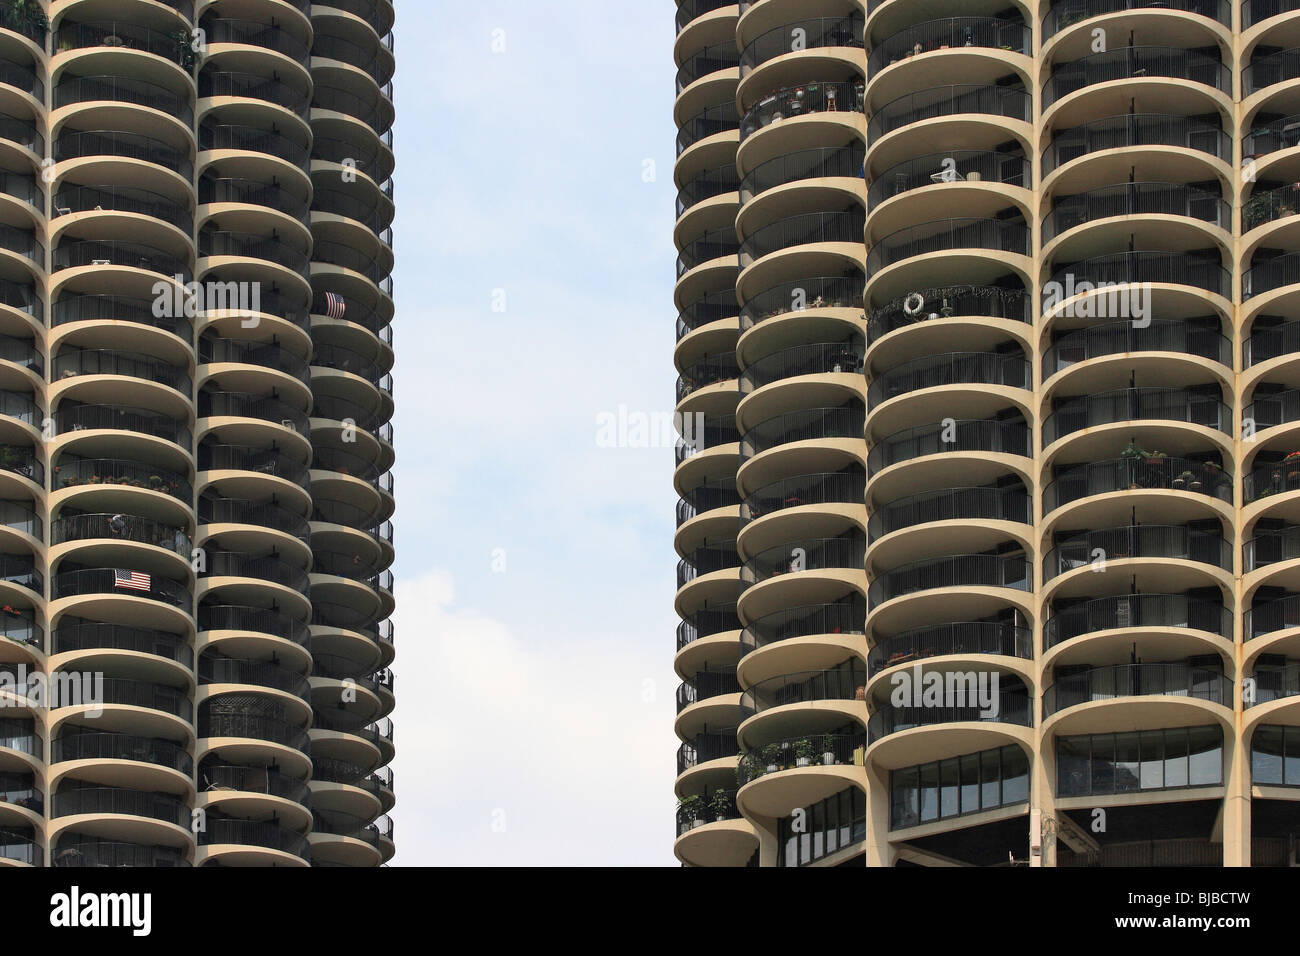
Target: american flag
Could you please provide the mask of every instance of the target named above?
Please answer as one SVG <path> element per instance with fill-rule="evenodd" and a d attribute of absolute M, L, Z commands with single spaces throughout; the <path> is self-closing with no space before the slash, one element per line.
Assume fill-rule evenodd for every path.
<path fill-rule="evenodd" d="M 146 591 L 151 590 L 151 576 L 146 573 L 122 570 L 114 570 L 114 587 L 124 589 Z"/>
<path fill-rule="evenodd" d="M 332 292 L 326 292 L 325 297 L 326 310 L 325 313 L 330 319 L 343 319 L 347 305 L 342 297 Z"/>

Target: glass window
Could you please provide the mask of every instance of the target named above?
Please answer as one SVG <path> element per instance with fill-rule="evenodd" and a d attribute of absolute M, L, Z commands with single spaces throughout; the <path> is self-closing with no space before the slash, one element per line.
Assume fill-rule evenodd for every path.
<path fill-rule="evenodd" d="M 1284 748 L 1284 732 L 1282 727 L 1266 727 L 1258 728 L 1254 734 L 1252 746 L 1252 783 L 1258 785 L 1281 784 L 1285 783 L 1283 754 Z M 1292 746 L 1300 744 L 1299 738 Z M 1299 735 L 1289 735 L 1296 739 Z"/>
<path fill-rule="evenodd" d="M 983 809 L 987 809 L 999 806 L 1001 802 L 1000 789 L 1000 759 L 998 750 L 992 750 L 981 753 L 981 805 Z"/>
<path fill-rule="evenodd" d="M 1011 804 L 1029 801 L 1029 761 L 1027 756 L 1018 746 L 1010 746 L 1003 749 L 1002 754 L 1003 782 L 1003 804 Z"/>
<path fill-rule="evenodd" d="M 1285 764 L 1284 769 L 1283 784 L 1290 786 L 1300 786 L 1300 732 L 1295 728 L 1290 728 L 1282 731 L 1284 735 Z"/>
<path fill-rule="evenodd" d="M 815 859 L 825 855 L 827 851 L 825 838 L 826 826 L 826 806 L 824 802 L 811 807 L 813 813 L 809 814 L 812 830 L 811 834 L 812 840 L 812 858 Z"/>
<path fill-rule="evenodd" d="M 1186 729 L 1166 731 L 1165 744 L 1165 788 L 1175 788 L 1188 786 L 1188 738 Z"/>
<path fill-rule="evenodd" d="M 1089 769 L 1090 737 L 1069 737 L 1057 739 L 1057 793 L 1062 797 L 1086 795 L 1089 791 Z"/>
<path fill-rule="evenodd" d="M 1092 742 L 1091 780 L 1089 794 L 1104 794 L 1114 792 L 1115 771 L 1114 767 L 1115 745 L 1114 735 L 1094 735 Z"/>
<path fill-rule="evenodd" d="M 940 813 L 943 818 L 960 815 L 959 771 L 960 767 L 958 758 L 942 761 L 940 768 L 940 776 L 941 798 Z"/>
<path fill-rule="evenodd" d="M 962 814 L 975 812 L 979 810 L 979 789 L 980 763 L 978 754 L 971 754 L 960 757 L 961 789 L 961 810 Z"/>
<path fill-rule="evenodd" d="M 1141 760 L 1140 785 L 1143 790 L 1160 789 L 1164 787 L 1164 775 L 1165 731 L 1154 731 L 1142 733 L 1140 737 Z"/>
<path fill-rule="evenodd" d="M 1222 767 L 1223 763 L 1221 730 L 1213 727 L 1192 728 L 1189 737 L 1190 763 L 1189 776 L 1189 785 L 1194 786 L 1219 785 L 1222 781 Z"/>
<path fill-rule="evenodd" d="M 919 820 L 919 768 L 909 768 L 904 770 L 894 771 L 891 775 L 893 782 L 891 821 L 894 828 L 913 827 Z"/>
<path fill-rule="evenodd" d="M 1139 790 L 1140 747 L 1138 734 L 1130 732 L 1116 735 L 1115 752 L 1115 793 L 1133 792 Z"/>
<path fill-rule="evenodd" d="M 938 788 L 938 764 L 925 764 L 920 769 L 920 788 L 921 822 L 927 822 L 937 819 L 939 815 Z"/>

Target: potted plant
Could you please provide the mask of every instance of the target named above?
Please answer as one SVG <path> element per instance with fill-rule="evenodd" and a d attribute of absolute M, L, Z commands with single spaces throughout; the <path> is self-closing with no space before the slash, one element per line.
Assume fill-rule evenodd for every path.
<path fill-rule="evenodd" d="M 832 735 L 827 734 L 822 739 L 822 762 L 824 766 L 831 766 L 836 763 L 836 759 L 834 751 L 834 739 Z"/>
<path fill-rule="evenodd" d="M 1300 480 L 1300 452 L 1292 452 L 1285 457 L 1282 462 L 1283 467 L 1286 471 L 1286 475 L 1289 480 Z"/>
<path fill-rule="evenodd" d="M 688 828 L 693 829 L 703 824 L 704 800 L 698 795 L 689 795 L 682 800 L 680 806 L 684 819 L 688 821 Z"/>
<path fill-rule="evenodd" d="M 814 746 L 812 740 L 808 738 L 803 738 L 796 742 L 794 749 L 797 767 L 806 767 L 811 765 L 814 752 Z"/>
<path fill-rule="evenodd" d="M 764 747 L 761 752 L 767 773 L 772 773 L 778 771 L 778 762 L 780 758 L 781 747 L 777 744 L 771 744 Z"/>
<path fill-rule="evenodd" d="M 721 789 L 715 790 L 709 803 L 709 807 L 712 812 L 714 822 L 729 819 L 733 815 L 732 798 L 728 793 Z"/>

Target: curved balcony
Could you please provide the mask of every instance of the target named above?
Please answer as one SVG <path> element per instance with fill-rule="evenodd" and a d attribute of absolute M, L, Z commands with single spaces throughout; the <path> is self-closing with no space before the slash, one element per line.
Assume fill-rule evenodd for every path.
<path fill-rule="evenodd" d="M 733 101 L 723 103 L 708 107 L 691 117 L 681 124 L 676 141 L 676 152 L 678 156 L 697 143 L 708 138 L 719 134 L 738 130 L 740 125 L 740 116 Z"/>
<path fill-rule="evenodd" d="M 1208 360 L 1226 366 L 1232 366 L 1231 341 L 1219 332 L 1216 318 L 1212 327 L 1185 320 L 1154 321 L 1145 326 L 1136 325 L 1132 320 L 1105 323 L 1066 333 L 1057 338 L 1043 354 L 1042 375 L 1044 380 L 1072 366 L 1098 358 L 1137 352 L 1168 352 Z"/>
<path fill-rule="evenodd" d="M 676 267 L 676 274 L 679 279 L 687 272 L 701 264 L 718 259 L 736 256 L 740 248 L 734 225 L 729 224 L 721 228 L 704 233 L 682 247 L 677 258 Z"/>
<path fill-rule="evenodd" d="M 1116 595 L 1092 598 L 1053 612 L 1043 625 L 1043 650 L 1047 651 L 1065 642 L 1084 635 L 1120 630 L 1143 629 L 1149 630 L 1188 629 L 1205 632 L 1223 638 L 1232 639 L 1233 614 L 1220 603 L 1183 594 L 1165 594 L 1149 593 Z M 1124 647 L 1130 646 L 1126 638 Z"/>
<path fill-rule="evenodd" d="M 930 590 L 954 588 L 1001 588 L 1025 591 L 1031 588 L 1030 563 L 1023 554 L 967 554 L 925 559 L 879 574 L 868 590 L 868 605 L 873 609 L 891 600 Z"/>
<path fill-rule="evenodd" d="M 206 860 L 219 860 L 223 866 L 243 862 L 253 866 L 267 865 L 264 854 L 256 853 L 257 849 L 266 849 L 294 856 L 309 864 L 311 859 L 310 846 L 307 836 L 276 823 L 226 818 L 214 818 L 209 816 L 206 828 L 197 832 L 198 843 Z M 250 849 L 241 852 L 241 847 Z"/>
<path fill-rule="evenodd" d="M 1132 182 L 1115 186 L 1108 186 L 1075 195 L 1054 197 L 1052 210 L 1044 217 L 1040 232 L 1040 241 L 1044 247 L 1061 235 L 1084 225 L 1092 226 L 1100 220 L 1136 216 L 1145 217 L 1162 216 L 1181 217 L 1207 223 L 1221 230 L 1231 230 L 1231 203 L 1206 190 L 1179 183 L 1155 182 Z M 1167 230 L 1170 224 L 1142 223 L 1138 225 Z"/>
<path fill-rule="evenodd" d="M 711 542 L 696 548 L 677 563 L 677 585 L 679 589 L 699 577 L 720 571 L 740 567 L 741 562 L 735 547 L 735 539 L 728 541 Z"/>
<path fill-rule="evenodd" d="M 1256 57 L 1242 70 L 1242 96 L 1245 98 L 1266 88 L 1300 76 L 1300 47 Z"/>
<path fill-rule="evenodd" d="M 208 633 L 208 641 L 215 640 L 212 632 L 243 632 L 281 639 L 305 648 L 310 638 L 309 626 L 296 618 L 273 609 L 232 605 L 218 605 L 204 604 L 198 608 L 198 631 Z"/>
<path fill-rule="evenodd" d="M 198 737 L 209 741 L 221 739 L 256 741 L 279 745 L 307 754 L 310 738 L 307 730 L 300 726 L 270 714 L 213 711 L 214 704 L 210 703 L 207 707 L 201 708 L 198 723 Z M 219 703 L 223 700 L 219 697 L 214 700 Z"/>
<path fill-rule="evenodd" d="M 119 815 L 145 818 L 164 822 L 188 831 L 192 814 L 183 799 L 167 794 L 112 787 L 79 786 L 72 789 L 64 789 L 54 794 L 51 803 L 51 819 L 82 815 Z"/>
<path fill-rule="evenodd" d="M 1300 205 L 1300 187 L 1294 183 L 1271 189 L 1256 189 L 1241 208 L 1241 231 L 1246 232 L 1268 223 L 1274 222 L 1295 215 Z"/>
<path fill-rule="evenodd" d="M 30 6 L 19 7 L 7 6 L 0 13 L 0 28 L 13 31 L 29 39 L 40 48 L 44 50 L 46 37 L 49 31 L 48 18 L 43 10 Z"/>
<path fill-rule="evenodd" d="M 205 494 L 198 499 L 198 516 L 200 524 L 219 524 L 248 525 L 281 532 L 306 544 L 310 534 L 309 521 L 299 513 L 270 502 L 209 496 Z"/>
<path fill-rule="evenodd" d="M 179 446 L 188 452 L 191 447 L 192 435 L 188 427 L 168 416 L 147 409 L 118 405 L 94 404 L 75 404 L 64 401 L 54 416 L 57 431 L 61 435 L 84 430 L 111 430 L 133 432 L 163 439 Z"/>
<path fill-rule="evenodd" d="M 96 212 L 117 212 L 148 217 L 174 226 L 188 238 L 193 229 L 193 215 L 188 203 L 181 203 L 170 197 L 152 190 L 121 186 L 88 186 L 66 185 L 53 196 L 52 205 L 60 215 L 81 214 Z"/>
<path fill-rule="evenodd" d="M 743 691 L 740 701 L 740 707 L 744 720 L 768 710 L 784 706 L 819 701 L 844 701 L 860 699 L 866 683 L 866 673 L 858 659 L 852 659 L 843 666 L 832 669 L 818 670 L 788 674 L 760 681 Z"/>
<path fill-rule="evenodd" d="M 52 851 L 50 865 L 54 867 L 113 867 L 191 867 L 183 850 L 161 845 L 145 845 L 93 839 L 62 839 Z"/>
<path fill-rule="evenodd" d="M 34 232 L 6 225 L 0 223 L 0 248 L 14 253 L 30 261 L 33 266 L 40 267 L 45 253 L 45 246 L 36 239 Z"/>
<path fill-rule="evenodd" d="M 1059 472 L 1043 491 L 1043 512 L 1045 516 L 1060 507 L 1081 499 L 1126 490 L 1172 490 L 1199 493 L 1230 503 L 1232 499 L 1232 478 L 1217 463 L 1174 457 L 1138 456 L 1090 462 Z"/>
<path fill-rule="evenodd" d="M 1255 297 L 1289 286 L 1300 284 L 1300 253 L 1288 252 L 1272 258 L 1261 258 L 1253 261 L 1241 276 L 1241 296 L 1243 302 Z"/>
<path fill-rule="evenodd" d="M 1289 525 L 1285 527 L 1265 530 L 1257 528 L 1255 536 L 1245 541 L 1243 545 L 1243 573 L 1248 574 L 1253 571 L 1269 566 L 1293 561 L 1300 558 L 1300 526 Z"/>
<path fill-rule="evenodd" d="M 873 145 L 885 135 L 923 121 L 939 118 L 975 114 L 990 117 L 990 123 L 1008 119 L 1028 123 L 1032 117 L 1032 98 L 1026 91 L 1007 87 L 978 84 L 960 84 L 930 88 L 907 94 L 884 105 L 874 113 L 867 127 L 868 144 Z"/>
<path fill-rule="evenodd" d="M 738 190 L 740 186 L 740 178 L 734 162 L 709 169 L 695 176 L 678 190 L 676 205 L 676 213 L 679 218 L 686 212 L 697 205 L 706 201 Z"/>
<path fill-rule="evenodd" d="M 1034 655 L 1032 629 L 1001 621 L 967 621 L 945 623 L 914 629 L 887 638 L 881 637 L 873 644 L 867 659 L 868 673 L 872 678 L 886 669 L 935 657 L 969 657 L 1002 656 L 1032 661 Z"/>
<path fill-rule="evenodd" d="M 59 572 L 52 576 L 50 582 L 50 600 L 89 595 L 113 595 L 145 598 L 175 607 L 189 614 L 194 600 L 189 589 L 184 585 L 157 575 L 148 575 L 111 569 L 100 568 Z M 130 579 L 122 578 L 126 574 L 132 574 Z"/>
<path fill-rule="evenodd" d="M 310 807 L 311 797 L 310 787 L 307 780 L 290 776 L 265 767 L 206 763 L 199 767 L 198 777 L 209 796 L 226 796 L 234 793 L 253 794 L 276 797 Z"/>
<path fill-rule="evenodd" d="M 695 673 L 690 680 L 682 683 L 678 688 L 676 694 L 676 710 L 679 715 L 688 707 L 707 700 L 739 694 L 741 689 L 734 670 L 716 670 L 702 671 Z M 725 704 L 728 702 L 714 700 L 718 704 Z"/>
<path fill-rule="evenodd" d="M 205 656 L 199 660 L 198 673 L 200 685 L 244 685 L 281 691 L 304 700 L 309 699 L 310 685 L 307 676 L 273 663 L 232 658 Z"/>
<path fill-rule="evenodd" d="M 121 376 L 153 382 L 179 392 L 188 399 L 193 383 L 187 370 L 150 355 L 113 349 L 101 349 L 66 347 L 53 358 L 50 369 L 51 379 L 67 380 L 79 376 Z"/>
<path fill-rule="evenodd" d="M 190 40 L 181 38 L 177 32 L 168 33 L 134 22 L 91 20 L 72 23 L 63 20 L 55 32 L 53 47 L 60 54 L 68 51 L 104 48 L 116 52 L 124 50 L 153 55 L 176 65 L 187 73 L 191 73 L 196 59 Z"/>
<path fill-rule="evenodd" d="M 873 47 L 867 61 L 867 74 L 870 79 L 887 67 L 930 52 L 980 49 L 1029 54 L 1032 47 L 1032 30 L 1024 24 L 1011 19 L 971 16 L 931 20 L 914 24 L 887 37 Z M 934 68 L 943 69 L 941 60 Z"/>
<path fill-rule="evenodd" d="M 1095 557 L 1099 550 L 1104 562 L 1134 559 L 1154 559 L 1180 560 L 1201 563 L 1229 572 L 1232 568 L 1232 550 L 1230 542 L 1224 540 L 1221 532 L 1202 531 L 1182 526 L 1135 525 L 1123 527 L 1094 530 L 1060 541 L 1043 556 L 1043 583 L 1079 568 L 1096 568 Z"/>
<path fill-rule="evenodd" d="M 861 371 L 863 346 L 859 340 L 840 342 L 814 343 L 790 347 L 754 360 L 739 375 L 739 387 L 742 394 L 747 394 L 769 385 L 792 378 L 810 375 L 856 373 Z"/>
<path fill-rule="evenodd" d="M 817 473 L 790 477 L 766 485 L 753 491 L 745 497 L 741 510 L 742 524 L 789 509 L 809 505 L 838 504 L 862 505 L 866 478 L 861 472 L 845 471 L 832 473 Z"/>
<path fill-rule="evenodd" d="M 193 496 L 193 489 L 190 481 L 178 473 L 152 465 L 129 460 L 86 458 L 64 455 L 51 470 L 50 479 L 51 491 L 75 488 L 92 488 L 99 486 L 148 490 L 173 497 L 188 505 Z"/>
<path fill-rule="evenodd" d="M 224 215 L 236 213 L 246 214 L 248 210 L 232 208 L 240 206 L 254 206 L 281 214 L 309 231 L 311 203 L 305 195 L 301 195 L 277 183 L 267 183 L 252 179 L 220 178 L 205 173 L 198 183 L 198 202 L 200 206 L 223 206 L 228 208 L 220 210 L 206 209 L 205 221 L 210 221 L 218 214 Z"/>
<path fill-rule="evenodd" d="M 1226 27 L 1231 27 L 1231 4 L 1226 0 L 1067 0 L 1055 3 L 1043 16 L 1042 35 L 1044 42 L 1063 30 L 1086 20 L 1112 13 L 1167 10 L 1193 14 L 1209 18 Z"/>
<path fill-rule="evenodd" d="M 742 462 L 772 449 L 798 442 L 862 438 L 866 412 L 861 405 L 849 404 L 841 406 L 809 409 L 777 415 L 756 423 L 746 431 L 740 446 L 740 457 Z"/>
<path fill-rule="evenodd" d="M 184 635 L 155 629 L 79 620 L 74 618 L 65 617 L 51 633 L 51 654 L 78 654 L 111 651 L 122 651 L 149 655 L 175 662 L 188 671 L 193 668 L 194 654 L 189 642 Z"/>
<path fill-rule="evenodd" d="M 40 410 L 32 400 L 31 396 L 27 394 L 5 391 L 0 391 L 0 415 L 15 419 L 33 428 L 37 427 L 41 420 Z"/>
<path fill-rule="evenodd" d="M 1219 398 L 1217 385 L 1213 394 L 1176 388 L 1144 387 L 1121 389 L 1064 400 L 1044 421 L 1042 427 L 1042 442 L 1045 447 L 1073 433 L 1096 426 L 1138 420 L 1168 421 L 1192 424 L 1228 433 L 1232 427 L 1230 410 Z"/>
<path fill-rule="evenodd" d="M 255 74 L 238 72 L 205 72 L 200 74 L 198 81 L 198 94 L 201 99 L 211 99 L 254 100 L 276 106 L 306 121 L 311 98 L 306 90 L 280 80 Z"/>
<path fill-rule="evenodd" d="M 803 40 L 797 52 L 834 48 L 859 49 L 864 47 L 863 30 L 864 20 L 859 16 L 842 17 L 818 17 L 795 20 L 765 32 L 745 45 L 740 54 L 739 64 L 742 78 L 760 66 L 783 55 L 791 53 L 791 37 L 798 31 Z"/>
<path fill-rule="evenodd" d="M 736 426 L 734 415 L 707 416 L 702 427 L 688 427 L 688 434 L 676 442 L 675 449 L 675 463 L 680 465 L 700 452 L 740 442 L 740 436 Z"/>
<path fill-rule="evenodd" d="M 1019 355 L 988 352 L 958 352 L 922 357 L 893 368 L 874 379 L 868 388 L 868 404 L 874 409 L 884 402 L 915 391 L 943 386 L 976 384 L 1004 386 L 1009 388 L 1026 389 L 1031 386 L 1032 378 L 1029 363 Z"/>
<path fill-rule="evenodd" d="M 706 294 L 681 309 L 678 314 L 677 325 L 677 337 L 679 341 L 690 332 L 712 323 L 735 317 L 739 312 L 739 307 L 734 286 L 719 291 Z"/>
<path fill-rule="evenodd" d="M 872 275 L 888 267 L 910 259 L 935 253 L 969 249 L 1010 253 L 1019 256 L 1028 256 L 1030 249 L 1030 230 L 1023 221 L 994 219 L 952 219 L 943 221 L 931 222 L 899 230 L 879 240 L 872 246 L 867 258 L 867 273 Z"/>
<path fill-rule="evenodd" d="M 305 438 L 310 435 L 310 425 L 308 417 L 300 408 L 272 396 L 222 391 L 201 391 L 198 397 L 198 418 L 249 418 L 277 424 Z"/>
<path fill-rule="evenodd" d="M 153 300 L 113 295 L 84 294 L 66 296 L 51 305 L 50 324 L 52 328 L 71 323 L 86 322 L 90 323 L 123 322 L 146 326 L 166 331 L 179 338 L 188 345 L 193 342 L 193 324 L 187 316 L 155 316 L 153 309 Z"/>
<path fill-rule="evenodd" d="M 676 75 L 675 91 L 679 98 L 683 91 L 702 78 L 738 68 L 740 60 L 734 40 L 729 40 L 699 49 L 681 63 Z"/>
<path fill-rule="evenodd" d="M 1293 463 L 1288 463 L 1284 461 L 1260 463 L 1250 472 L 1243 476 L 1243 505 L 1251 504 L 1275 495 L 1288 493 L 1300 489 L 1300 469 L 1295 468 Z"/>
<path fill-rule="evenodd" d="M 865 153 L 863 145 L 856 140 L 845 146 L 825 147 L 797 150 L 764 161 L 747 171 L 743 179 L 729 185 L 738 190 L 741 204 L 746 204 L 769 190 L 792 183 L 826 179 L 857 180 L 861 175 Z M 731 168 L 733 175 L 735 171 L 734 163 Z"/>
<path fill-rule="evenodd" d="M 138 133 L 112 130 L 64 132 L 53 142 L 52 155 L 58 164 L 78 159 L 101 161 L 107 157 L 140 161 L 170 170 L 187 182 L 193 177 L 194 168 L 191 156 L 163 140 Z"/>
<path fill-rule="evenodd" d="M 253 259 L 278 266 L 309 283 L 309 259 L 306 253 L 290 244 L 269 236 L 212 231 L 205 230 L 199 234 L 198 257 L 208 259 Z"/>
<path fill-rule="evenodd" d="M 113 240 L 80 240 L 65 237 L 60 245 L 51 252 L 51 271 L 56 273 L 64 270 L 88 267 L 102 268 L 107 267 L 131 268 L 160 275 L 168 279 L 179 275 L 184 282 L 190 281 L 192 274 L 187 263 L 168 252 L 146 244 Z"/>
<path fill-rule="evenodd" d="M 1029 189 L 1032 185 L 1032 164 L 1023 154 L 991 149 L 963 149 L 931 154 L 909 159 L 884 170 L 874 177 L 867 194 L 867 208 L 872 211 L 883 202 L 928 187 L 962 182 L 1003 184 Z"/>
<path fill-rule="evenodd" d="M 311 160 L 311 149 L 306 145 L 279 132 L 241 125 L 219 124 L 204 122 L 198 130 L 198 147 L 201 152 L 228 152 L 261 154 L 279 159 L 305 173 L 309 171 Z"/>
<path fill-rule="evenodd" d="M 1031 436 L 1026 422 L 1017 420 L 953 420 L 950 426 L 940 423 L 901 430 L 875 442 L 869 451 L 867 461 L 868 471 L 873 477 L 882 470 L 904 462 L 955 452 L 982 452 L 1027 457 L 1031 455 Z"/>
<path fill-rule="evenodd" d="M 305 68 L 309 68 L 313 47 L 277 23 L 269 26 L 257 21 L 210 17 L 205 17 L 202 22 L 208 45 L 229 45 L 252 46 L 282 54 Z M 320 38 L 327 41 L 333 38 Z"/>
<path fill-rule="evenodd" d="M 1045 112 L 1060 100 L 1077 91 L 1100 84 L 1120 80 L 1163 78 L 1203 85 L 1228 97 L 1232 95 L 1232 71 L 1215 56 L 1187 49 L 1152 45 L 1148 46 L 1131 46 L 1089 55 L 1078 60 L 1056 64 L 1052 74 L 1042 86 L 1041 108 Z"/>
<path fill-rule="evenodd" d="M 749 586 L 784 575 L 808 571 L 835 569 L 862 569 L 865 558 L 865 539 L 860 532 L 853 531 L 839 537 L 821 538 L 804 538 L 764 550 L 750 556 L 744 562 L 740 580 Z"/>
<path fill-rule="evenodd" d="M 812 81 L 778 90 L 758 100 L 739 122 L 739 139 L 742 144 L 747 138 L 763 129 L 790 119 L 819 114 L 862 114 L 865 85 L 861 80 L 833 81 Z"/>
<path fill-rule="evenodd" d="M 192 540 L 186 528 L 167 522 L 141 516 L 120 514 L 85 514 L 65 515 L 51 521 L 49 528 L 49 543 L 51 547 L 65 543 L 114 541 L 131 542 L 150 545 L 172 552 L 188 565 L 192 551 Z"/>
<path fill-rule="evenodd" d="M 860 766 L 867 737 L 863 734 L 812 733 L 806 736 L 783 739 L 752 749 L 740 756 L 737 766 L 737 783 L 742 787 L 766 775 L 803 767 L 826 766 Z"/>
<path fill-rule="evenodd" d="M 0 610 L 0 638 L 45 653 L 45 631 L 34 619 L 34 613 L 29 609 L 19 610 L 11 606 Z"/>
<path fill-rule="evenodd" d="M 988 521 L 1027 524 L 1031 523 L 1031 502 L 1024 485 L 1003 487 L 955 487 L 921 493 L 888 502 L 873 513 L 868 523 L 868 533 L 873 542 L 894 532 L 924 524 L 959 521 Z"/>
<path fill-rule="evenodd" d="M 1026 687 L 1020 686 L 1000 690 L 992 706 L 986 709 L 976 704 L 961 706 L 891 707 L 874 712 L 868 723 L 868 741 L 872 745 L 891 735 L 910 730 L 951 723 L 988 722 L 1009 724 L 1027 728 L 1034 726 L 1033 701 Z"/>
<path fill-rule="evenodd" d="M 737 378 L 739 369 L 734 352 L 718 353 L 708 356 L 682 371 L 677 382 L 677 401 L 680 402 L 699 389 Z"/>
<path fill-rule="evenodd" d="M 862 276 L 836 276 L 803 279 L 781 284 L 759 292 L 747 299 L 743 308 L 733 307 L 728 315 L 740 314 L 740 331 L 746 331 L 765 321 L 788 315 L 796 316 L 801 319 L 809 318 L 801 314 L 809 310 L 838 309 L 861 311 L 863 280 Z M 735 298 L 732 291 L 730 300 L 734 307 Z"/>
<path fill-rule="evenodd" d="M 745 236 L 739 245 L 740 266 L 745 268 L 763 257 L 795 247 L 819 244 L 855 244 L 861 241 L 866 215 L 860 206 L 841 211 L 807 213 L 793 216 L 762 226 Z"/>
<path fill-rule="evenodd" d="M 858 597 L 839 602 L 799 606 L 770 613 L 750 622 L 741 634 L 742 652 L 747 653 L 774 644 L 797 638 L 819 635 L 864 635 L 866 609 Z"/>
<path fill-rule="evenodd" d="M 1232 137 L 1217 123 L 1194 117 L 1152 113 L 1134 113 L 1093 120 L 1080 125 L 1055 131 L 1051 142 L 1044 149 L 1040 160 L 1044 179 L 1060 167 L 1080 158 L 1113 150 L 1131 151 L 1151 147 L 1169 147 L 1200 152 L 1226 163 L 1232 161 Z"/>
<path fill-rule="evenodd" d="M 198 358 L 199 364 L 228 364 L 251 365 L 279 372 L 296 380 L 305 386 L 310 387 L 310 375 L 308 361 L 296 352 L 271 343 L 205 336 L 199 340 Z"/>
<path fill-rule="evenodd" d="M 741 627 L 735 605 L 707 608 L 695 611 L 677 626 L 677 646 L 679 650 L 700 639 L 734 631 L 739 631 Z"/>
<path fill-rule="evenodd" d="M 1193 698 L 1232 708 L 1233 704 L 1233 682 L 1220 670 L 1197 667 L 1185 662 L 1110 665 L 1090 668 L 1083 672 L 1062 677 L 1043 692 L 1043 716 L 1044 720 L 1066 709 L 1084 704 L 1130 697 L 1163 696 Z"/>
<path fill-rule="evenodd" d="M 72 761 L 91 761 L 118 760 L 145 763 L 177 772 L 186 778 L 192 777 L 193 760 L 185 746 L 169 740 L 123 733 L 105 732 L 70 732 L 64 733 L 51 742 L 51 764 Z"/>
<path fill-rule="evenodd" d="M 114 102 L 144 107 L 173 118 L 185 127 L 193 126 L 194 110 L 188 97 L 164 86 L 138 79 L 111 75 L 66 77 L 53 90 L 52 106 L 56 109 L 87 103 Z"/>
<path fill-rule="evenodd" d="M 711 12 L 736 5 L 736 0 L 680 0 L 675 17 L 676 29 L 678 34 L 695 20 Z"/>

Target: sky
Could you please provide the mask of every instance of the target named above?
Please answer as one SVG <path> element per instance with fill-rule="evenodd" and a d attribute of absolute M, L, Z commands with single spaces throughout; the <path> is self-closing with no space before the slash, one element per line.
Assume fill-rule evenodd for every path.
<path fill-rule="evenodd" d="M 632 0 L 397 0 L 395 290 L 396 660 L 394 866 L 496 865 L 673 865 L 674 820 L 675 566 L 671 447 L 608 447 L 597 439 L 601 415 L 669 415 L 673 407 L 673 3 Z"/>

